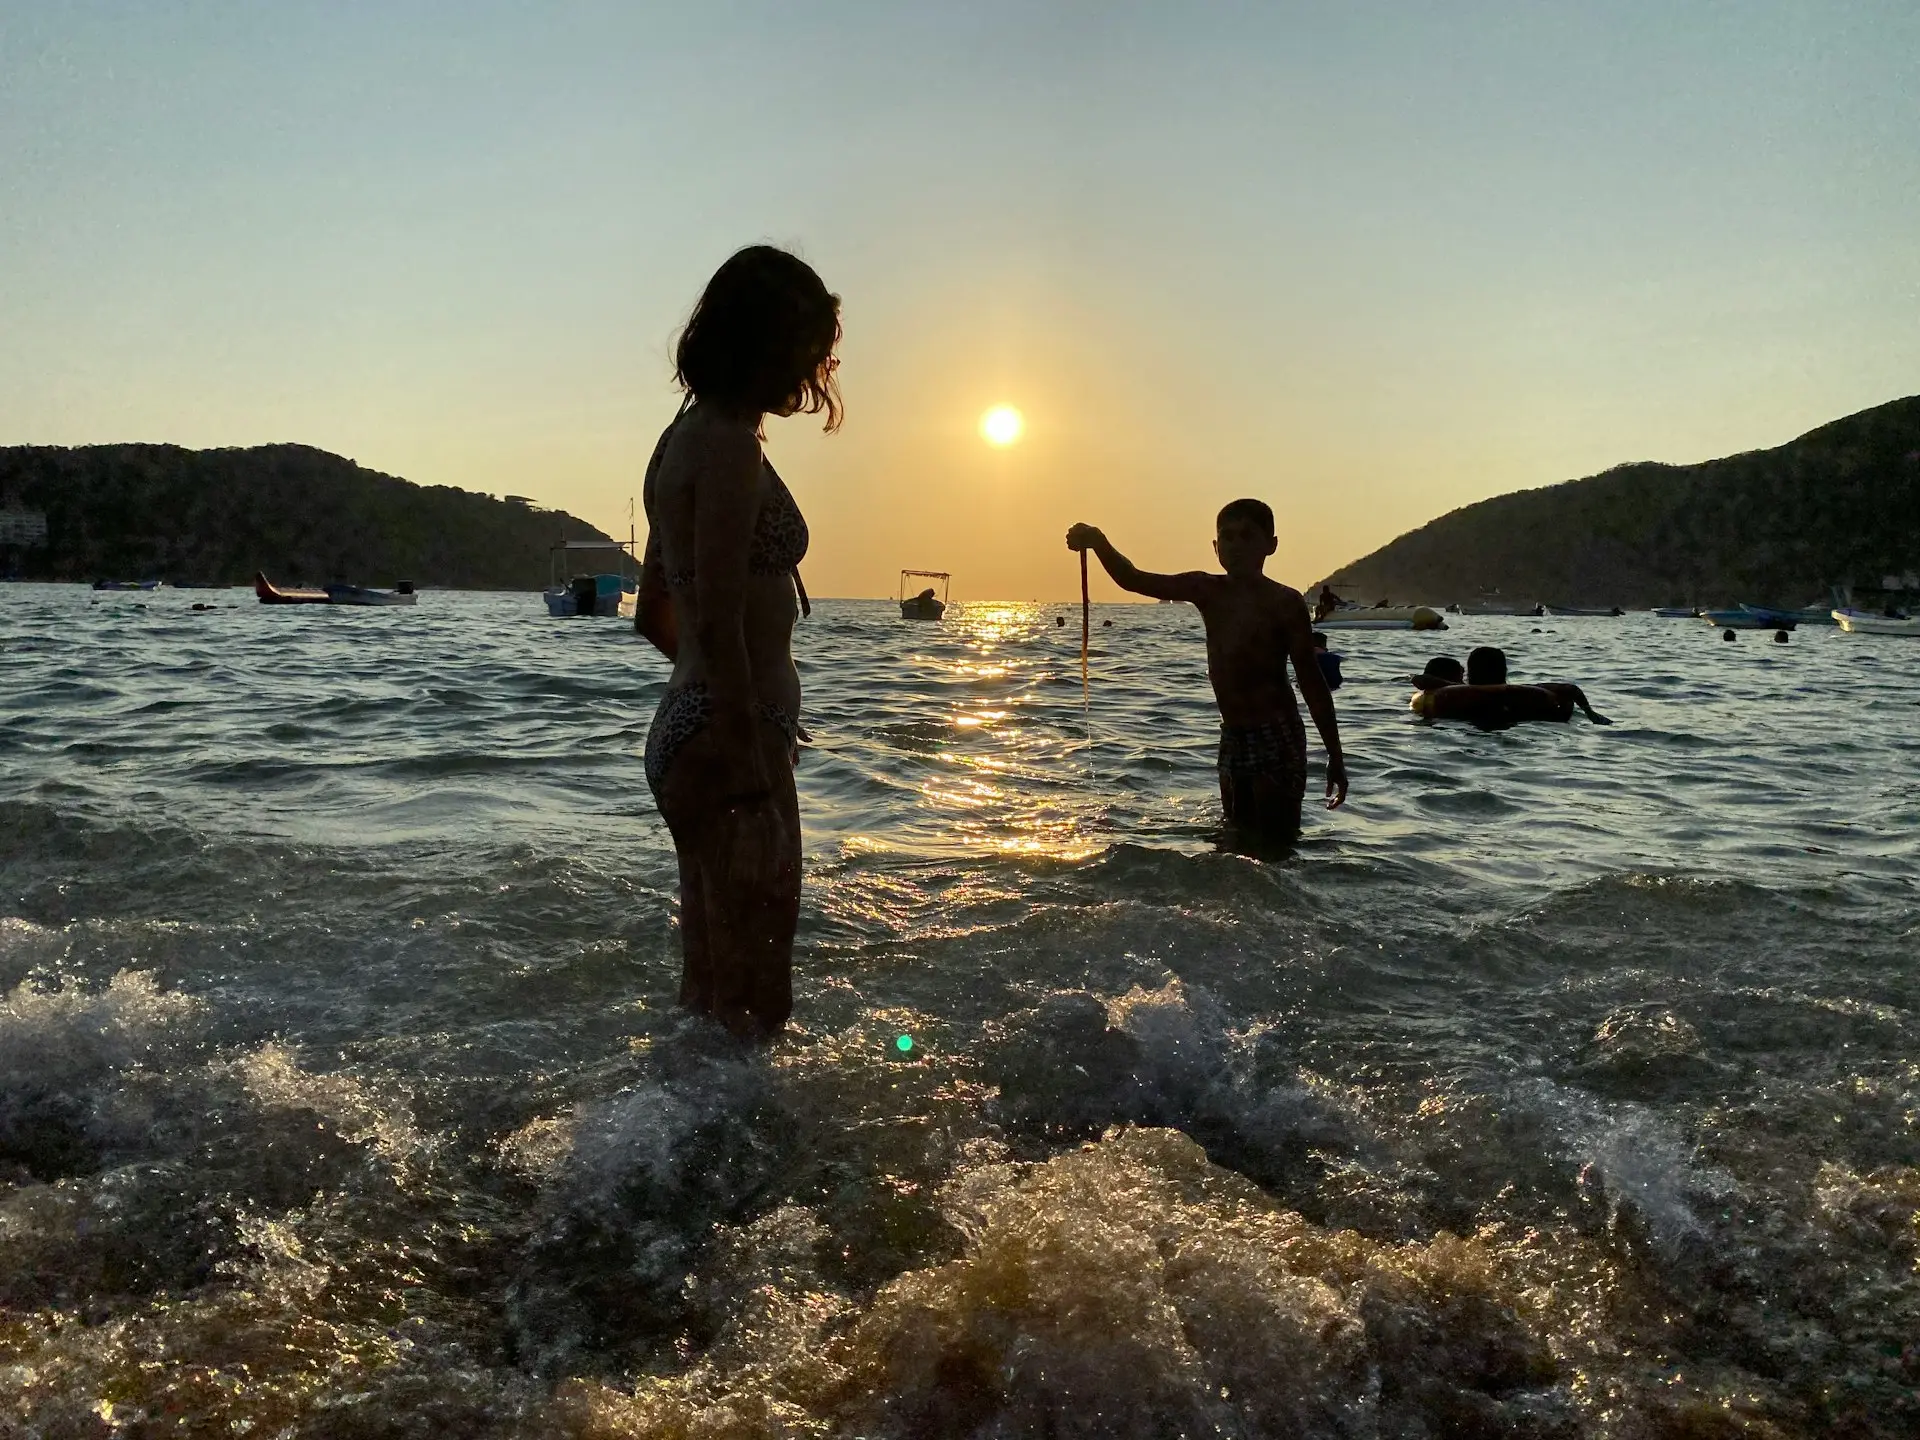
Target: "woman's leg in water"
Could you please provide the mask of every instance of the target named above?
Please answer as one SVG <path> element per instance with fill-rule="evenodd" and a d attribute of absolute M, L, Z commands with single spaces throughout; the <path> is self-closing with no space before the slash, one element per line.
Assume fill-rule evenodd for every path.
<path fill-rule="evenodd" d="M 690 738 L 677 754 L 662 786 L 661 806 L 682 857 L 684 976 L 681 1003 L 718 1019 L 741 1038 L 772 1038 L 790 1017 L 792 1003 L 791 954 L 797 921 L 801 868 L 797 798 L 787 741 L 775 726 L 763 723 L 756 732 L 771 785 L 771 795 L 748 804 L 722 803 L 711 730 Z"/>
<path fill-rule="evenodd" d="M 683 970 L 678 1003 L 683 1007 L 702 1012 L 710 1010 L 712 985 L 707 935 L 708 921 L 698 846 L 675 833 L 674 838 L 680 877 L 680 925 L 683 956 Z"/>

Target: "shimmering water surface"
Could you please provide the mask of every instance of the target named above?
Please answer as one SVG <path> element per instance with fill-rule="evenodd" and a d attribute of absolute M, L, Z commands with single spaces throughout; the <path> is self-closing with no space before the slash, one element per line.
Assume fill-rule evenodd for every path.
<path fill-rule="evenodd" d="M 97 598 L 75 587 L 0 587 L 0 1435 L 457 1436 L 1910 1435 L 1920 1431 L 1920 895 L 1920 645 L 1812 629 L 1783 646 L 1682 621 L 1465 619 L 1449 635 L 1347 634 L 1340 706 L 1355 794 L 1278 864 L 1220 847 L 1199 619 L 1184 606 L 1097 610 L 1091 708 L 1063 607 L 968 604 L 940 625 L 904 623 L 883 603 L 822 602 L 797 636 L 813 741 L 799 767 L 808 856 L 794 1032 L 766 1056 L 743 1056 L 677 1016 L 672 854 L 642 781 L 640 751 L 666 669 L 618 622 L 550 622 L 534 596 L 426 594 L 415 611 L 264 610 L 236 592 Z M 1480 642 L 1507 646 L 1518 678 L 1578 679 L 1616 723 L 1483 733 L 1415 724 L 1396 676 Z"/>

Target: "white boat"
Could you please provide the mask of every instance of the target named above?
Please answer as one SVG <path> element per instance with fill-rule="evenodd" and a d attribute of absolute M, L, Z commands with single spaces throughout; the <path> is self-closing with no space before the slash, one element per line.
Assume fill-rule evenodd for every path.
<path fill-rule="evenodd" d="M 1320 630 L 1444 630 L 1448 627 L 1442 613 L 1428 606 L 1368 607 L 1353 606 L 1340 608 L 1314 622 L 1313 628 Z"/>
<path fill-rule="evenodd" d="M 1831 612 L 1834 621 L 1843 630 L 1849 633 L 1888 635 L 1920 638 L 1920 617 L 1891 616 L 1852 610 L 1835 610 Z"/>
<path fill-rule="evenodd" d="M 897 598 L 903 619 L 930 620 L 938 621 L 945 615 L 951 573 L 904 569 L 900 573 L 900 580 Z M 933 586 L 926 586 L 913 595 L 907 595 L 907 583 L 910 578 L 936 580 L 940 582 L 938 594 Z"/>

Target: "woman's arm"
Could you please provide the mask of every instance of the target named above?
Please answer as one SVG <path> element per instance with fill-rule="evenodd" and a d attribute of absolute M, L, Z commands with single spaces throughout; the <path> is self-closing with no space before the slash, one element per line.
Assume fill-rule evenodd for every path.
<path fill-rule="evenodd" d="M 1289 616 L 1286 627 L 1289 654 L 1301 694 L 1320 734 L 1327 753 L 1326 793 L 1329 808 L 1338 808 L 1347 798 L 1348 782 L 1333 699 L 1313 648 L 1310 622 L 1304 602 L 1295 598 L 1287 602 L 1296 613 Z"/>
<path fill-rule="evenodd" d="M 649 513 L 649 537 L 645 549 L 636 606 L 636 630 L 670 661 L 677 659 L 678 645 L 677 623 L 670 592 L 665 583 L 659 531 Z"/>
<path fill-rule="evenodd" d="M 654 501 L 656 477 L 666 448 L 679 421 L 663 431 L 648 462 L 644 475 L 642 495 L 643 509 L 648 522 L 649 534 L 645 549 L 636 604 L 635 630 L 670 661 L 677 660 L 678 630 L 671 594 L 666 584 L 662 552 L 661 529 L 656 521 Z"/>
<path fill-rule="evenodd" d="M 1098 528 L 1087 524 L 1075 524 L 1067 534 L 1067 547 L 1076 551 L 1093 550 L 1114 582 L 1125 590 L 1155 598 L 1199 603 L 1210 577 L 1206 572 L 1187 572 L 1179 574 L 1164 574 L 1142 571 L 1115 549 Z"/>
<path fill-rule="evenodd" d="M 729 426 L 702 429 L 698 436 L 686 435 L 681 443 L 696 443 L 694 500 L 695 633 L 705 667 L 713 733 L 730 769 L 722 781 L 726 799 L 753 799 L 768 792 L 769 782 L 753 730 L 753 678 L 744 629 L 751 537 L 761 498 L 761 451 L 752 433 Z"/>

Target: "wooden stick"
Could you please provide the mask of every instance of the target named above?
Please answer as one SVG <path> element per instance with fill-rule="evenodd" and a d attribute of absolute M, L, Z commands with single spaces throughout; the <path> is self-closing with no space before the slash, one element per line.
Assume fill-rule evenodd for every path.
<path fill-rule="evenodd" d="M 1090 616 L 1089 579 L 1087 551 L 1083 548 L 1080 553 L 1080 573 L 1082 596 L 1082 633 L 1081 662 L 1083 685 L 1083 707 L 1090 703 L 1089 671 Z"/>

